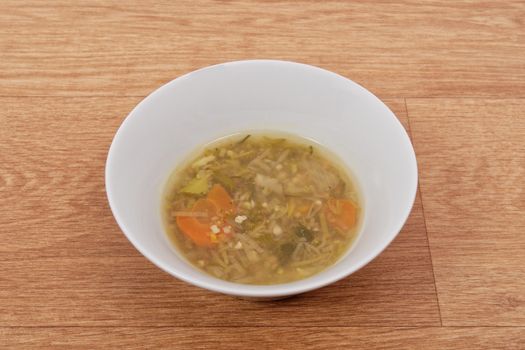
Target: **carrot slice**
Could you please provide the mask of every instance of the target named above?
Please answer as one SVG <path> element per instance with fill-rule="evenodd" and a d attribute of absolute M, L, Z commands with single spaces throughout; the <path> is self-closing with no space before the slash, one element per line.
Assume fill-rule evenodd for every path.
<path fill-rule="evenodd" d="M 176 222 L 181 231 L 198 245 L 201 246 L 211 246 L 213 242 L 210 237 L 210 225 L 211 217 L 215 215 L 217 209 L 214 203 L 207 199 L 200 199 L 193 205 L 192 211 L 197 212 L 206 212 L 209 217 L 200 217 L 176 216 Z"/>
<path fill-rule="evenodd" d="M 190 216 L 176 216 L 176 222 L 181 231 L 188 237 L 194 241 L 198 246 L 211 246 L 213 243 L 210 230 L 211 218 L 215 216 L 222 215 L 236 211 L 233 202 L 233 200 L 225 189 L 220 185 L 216 183 L 208 193 L 206 198 L 199 199 L 193 206 L 191 212 L 206 213 L 207 215 L 203 217 L 201 216 L 194 217 Z"/>
<path fill-rule="evenodd" d="M 209 233 L 209 225 L 204 225 L 194 218 L 190 217 L 184 217 L 180 216 L 176 218 L 177 224 L 183 233 L 199 246 L 211 246 L 212 242 Z"/>
<path fill-rule="evenodd" d="M 209 225 L 211 221 L 211 218 L 217 214 L 218 209 L 216 205 L 211 201 L 208 199 L 199 199 L 193 206 L 192 208 L 192 212 L 206 213 L 206 216 L 202 217 L 195 217 L 198 221 L 204 224 L 208 224 Z"/>
<path fill-rule="evenodd" d="M 329 199 L 326 206 L 324 211 L 327 220 L 330 225 L 337 229 L 343 231 L 347 231 L 353 227 L 356 223 L 356 219 L 357 209 L 354 203 L 348 200 L 342 199 Z"/>
<path fill-rule="evenodd" d="M 224 188 L 224 187 L 219 184 L 215 184 L 208 193 L 207 197 L 210 201 L 214 203 L 219 210 L 223 212 L 234 212 L 235 208 L 233 200 L 228 193 Z"/>

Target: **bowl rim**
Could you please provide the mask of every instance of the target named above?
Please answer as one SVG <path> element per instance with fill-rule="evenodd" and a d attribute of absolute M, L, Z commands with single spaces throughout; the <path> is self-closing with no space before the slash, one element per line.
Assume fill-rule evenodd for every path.
<path fill-rule="evenodd" d="M 241 297 L 266 298 L 276 298 L 303 293 L 327 286 L 351 275 L 372 261 L 384 251 L 398 235 L 405 224 L 413 208 L 417 194 L 418 182 L 418 167 L 414 149 L 409 134 L 399 120 L 386 104 L 370 91 L 352 80 L 337 73 L 315 66 L 303 63 L 283 60 L 263 59 L 251 59 L 224 62 L 200 68 L 182 75 L 160 86 L 141 100 L 127 115 L 115 133 L 110 145 L 105 165 L 105 189 L 111 211 L 121 231 L 137 250 L 157 267 L 169 274 L 185 282 L 198 287 L 225 294 Z M 268 285 L 257 285 L 243 284 L 219 280 L 221 285 L 215 283 L 201 280 L 180 272 L 158 260 L 155 256 L 142 247 L 140 243 L 129 234 L 129 230 L 119 215 L 111 185 L 111 169 L 114 163 L 115 151 L 115 146 L 123 136 L 131 119 L 138 117 L 138 111 L 156 95 L 194 74 L 208 70 L 212 70 L 222 66 L 241 65 L 247 64 L 272 64 L 296 66 L 308 70 L 315 70 L 321 73 L 331 75 L 337 79 L 341 79 L 350 84 L 382 105 L 388 110 L 400 129 L 404 139 L 407 143 L 411 167 L 408 171 L 412 172 L 414 181 L 410 184 L 411 200 L 404 213 L 399 218 L 398 224 L 389 231 L 391 238 L 368 252 L 366 258 L 355 265 L 338 273 L 328 274 L 324 278 L 311 282 L 309 278 L 288 283 Z M 321 276 L 329 269 L 325 269 L 313 276 Z"/>

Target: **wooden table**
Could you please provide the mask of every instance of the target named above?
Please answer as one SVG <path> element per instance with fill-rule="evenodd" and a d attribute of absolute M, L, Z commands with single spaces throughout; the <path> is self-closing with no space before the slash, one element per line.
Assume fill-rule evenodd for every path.
<path fill-rule="evenodd" d="M 0 8 L 0 204 L 0 349 L 144 348 L 305 349 L 324 348 L 525 349 L 525 1 L 403 1 L 396 3 L 373 1 L 197 1 L 32 1 L 2 0 Z M 146 95 L 165 82 L 197 68 L 225 61 L 252 58 L 270 58 L 298 61 L 323 67 L 348 77 L 370 89 L 388 104 L 410 132 L 419 162 L 420 189 L 413 212 L 400 235 L 383 254 L 354 275 L 326 288 L 280 302 L 256 302 L 240 300 L 202 290 L 174 279 L 151 264 L 134 249 L 119 230 L 108 207 L 104 189 L 104 163 L 113 134 L 129 111 Z"/>

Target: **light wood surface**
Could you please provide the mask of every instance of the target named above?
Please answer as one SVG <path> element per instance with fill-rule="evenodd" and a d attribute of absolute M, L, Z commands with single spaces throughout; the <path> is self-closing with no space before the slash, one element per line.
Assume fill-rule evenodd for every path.
<path fill-rule="evenodd" d="M 525 1 L 396 2 L 362 1 L 204 1 L 126 2 L 90 1 L 17 1 L 3 0 L 0 13 L 0 252 L 0 349 L 145 348 L 309 349 L 324 348 L 525 349 Z M 125 116 L 144 96 L 163 83 L 196 68 L 225 61 L 251 58 L 289 59 L 316 65 L 349 77 L 380 96 L 410 132 L 419 162 L 420 188 L 412 214 L 399 236 L 383 254 L 357 273 L 333 285 L 281 302 L 253 302 L 211 293 L 173 279 L 143 258 L 120 232 L 110 212 L 104 190 L 104 161 L 113 136 Z"/>
<path fill-rule="evenodd" d="M 18 349 L 92 349 L 95 344 L 100 348 L 151 349 L 211 349 L 222 348 L 235 350 L 254 349 L 288 349 L 293 348 L 308 349 L 424 349 L 432 350 L 455 349 L 523 349 L 523 330 L 519 328 L 483 327 L 452 328 L 446 327 L 417 328 L 365 327 L 295 327 L 240 327 L 230 332 L 231 328 L 207 328 L 195 327 L 190 329 L 177 327 L 141 328 L 131 327 L 115 327 L 106 329 L 94 328 L 59 327 L 49 328 L 22 328 L 0 329 L 0 346 L 6 338 L 18 344 Z"/>
<path fill-rule="evenodd" d="M 425 216 L 430 243 L 443 324 L 448 325 L 487 325 L 517 326 L 525 324 L 525 115 L 525 99 L 493 99 L 489 100 L 469 99 L 412 99 L 407 101 L 413 138 L 420 164 L 420 188 L 424 200 Z"/>

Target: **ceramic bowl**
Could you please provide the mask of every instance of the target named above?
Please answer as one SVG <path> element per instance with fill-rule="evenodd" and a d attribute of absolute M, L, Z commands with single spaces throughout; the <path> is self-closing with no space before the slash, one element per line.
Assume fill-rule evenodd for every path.
<path fill-rule="evenodd" d="M 203 288 L 240 297 L 271 299 L 285 297 L 319 288 L 339 280 L 359 270 L 382 252 L 401 230 L 412 208 L 417 188 L 417 166 L 414 151 L 407 133 L 391 110 L 374 95 L 353 81 L 332 72 L 308 65 L 291 62 L 267 60 L 251 60 L 219 64 L 192 72 L 178 78 L 157 89 L 134 108 L 119 128 L 110 147 L 106 165 L 106 190 L 112 212 L 123 233 L 142 254 L 161 269 L 179 279 Z M 339 157 L 354 174 L 362 191 L 364 212 L 359 238 L 350 249 L 335 265 L 312 277 L 290 283 L 265 286 L 238 284 L 217 279 L 195 268 L 178 253 L 166 236 L 161 215 L 161 200 L 165 183 L 174 168 L 197 148 L 218 138 L 247 130 L 272 130 L 298 135 L 316 141 Z"/>

